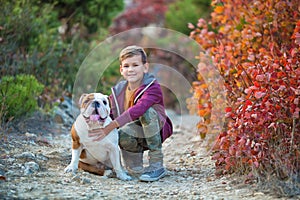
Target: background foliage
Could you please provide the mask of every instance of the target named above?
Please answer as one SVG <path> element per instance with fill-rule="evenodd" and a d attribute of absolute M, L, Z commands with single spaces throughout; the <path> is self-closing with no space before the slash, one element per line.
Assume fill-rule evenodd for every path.
<path fill-rule="evenodd" d="M 147 1 L 133 0 L 131 6 L 126 9 L 114 19 L 113 23 L 109 29 L 111 34 L 115 34 L 135 28 L 141 27 L 152 26 L 164 27 L 188 35 L 190 31 L 186 25 L 190 22 L 196 22 L 199 17 L 208 18 L 210 10 L 210 0 L 187 0 L 183 1 L 179 0 L 151 0 Z M 197 80 L 196 76 L 196 72 L 193 66 L 177 55 L 171 52 L 173 48 L 175 53 L 177 49 L 183 49 L 187 47 L 178 45 L 172 41 L 167 41 L 162 34 L 162 36 L 156 39 L 158 43 L 163 43 L 170 48 L 169 52 L 165 51 L 149 49 L 146 51 L 149 56 L 149 61 L 164 64 L 173 68 L 185 77 L 192 85 L 193 80 Z M 177 97 L 167 88 L 163 88 L 165 105 L 169 108 L 173 109 L 180 114 L 180 106 Z M 127 44 L 131 44 L 135 39 L 130 38 L 126 38 Z M 152 43 L 142 39 L 141 42 L 144 42 L 146 46 Z M 183 107 L 184 112 L 188 110 Z M 191 55 L 192 58 L 195 55 Z"/>
<path fill-rule="evenodd" d="M 16 77 L 10 76 L 5 76 L 1 78 L 0 85 L 0 127 L 7 122 L 12 120 L 13 118 L 17 118 L 21 116 L 29 114 L 36 110 L 38 106 L 37 103 L 37 99 L 43 90 L 45 86 L 38 82 L 34 76 L 30 75 L 17 75 Z"/>
<path fill-rule="evenodd" d="M 299 1 L 292 1 L 270 0 L 266 1 L 258 0 L 254 1 L 216 0 L 211 3 L 214 9 L 211 15 L 213 19 L 206 21 L 200 18 L 196 26 L 189 25 L 193 30 L 190 36 L 200 43 L 213 58 L 213 62 L 220 72 L 225 80 L 226 91 L 227 95 L 226 122 L 225 130 L 218 135 L 214 148 L 214 157 L 219 173 L 239 172 L 248 174 L 249 181 L 253 176 L 260 180 L 269 182 L 274 179 L 275 187 L 285 185 L 280 191 L 289 195 L 295 195 L 300 193 L 298 186 L 300 167 L 300 127 L 299 118 L 300 104 L 299 100 L 300 90 L 300 70 L 299 66 L 300 56 L 300 36 L 299 5 Z M 209 102 L 207 92 L 200 87 L 204 84 L 200 79 L 195 88 L 195 96 L 200 103 L 204 98 Z M 197 113 L 204 115 L 208 112 L 202 112 L 201 104 Z M 263 186 L 268 187 L 269 183 Z M 210 107 L 204 108 L 210 110 Z"/>
<path fill-rule="evenodd" d="M 133 0 L 130 6 L 123 12 L 114 19 L 113 23 L 109 29 L 111 34 L 116 34 L 130 29 L 144 27 L 149 25 L 156 26 L 163 26 L 164 22 L 164 16 L 167 9 L 168 0 L 149 0 L 147 1 Z"/>
<path fill-rule="evenodd" d="M 63 100 L 64 95 L 70 96 L 75 78 L 79 67 L 90 50 L 108 36 L 136 27 L 144 27 L 149 25 L 160 26 L 164 26 L 165 22 L 165 14 L 168 9 L 169 4 L 176 1 L 170 0 L 132 1 L 131 7 L 126 8 L 119 16 L 116 15 L 124 9 L 124 1 L 118 1 L 101 0 L 93 1 L 64 0 L 56 1 L 52 0 L 40 1 L 17 0 L 12 3 L 8 1 L 1 1 L 0 7 L 2 12 L 0 14 L 0 76 L 10 75 L 15 76 L 18 74 L 32 74 L 45 86 L 39 105 L 46 111 L 50 109 L 55 102 Z M 103 92 L 110 92 L 110 88 L 118 78 L 119 74 L 118 67 L 118 63 L 114 62 L 105 72 L 105 77 L 100 80 L 99 85 L 101 85 Z M 164 53 L 157 53 L 168 65 L 173 66 L 185 74 L 195 73 L 182 65 L 178 66 L 178 61 L 171 55 L 164 56 Z M 168 93 L 166 101 L 168 105 L 173 104 L 176 100 L 174 96 Z M 175 17 L 179 14 L 182 15 L 184 7 L 180 7 L 172 11 Z M 186 22 L 179 25 L 181 26 L 176 26 L 179 31 L 186 29 Z M 201 4 L 201 0 L 194 0 L 191 4 Z M 174 29 L 173 25 L 169 25 L 168 28 Z"/>
<path fill-rule="evenodd" d="M 168 28 L 184 33 L 184 34 L 189 35 L 190 31 L 188 27 L 188 23 L 191 23 L 196 24 L 199 18 L 200 17 L 206 19 L 208 18 L 211 11 L 211 9 L 210 5 L 211 1 L 209 0 L 183 0 L 179 1 L 176 1 L 170 4 L 169 5 L 165 15 L 165 26 Z"/>
<path fill-rule="evenodd" d="M 103 0 L 95 1 L 72 1 L 68 0 L 56 1 L 38 1 L 18 0 L 13 3 L 6 1 L 1 1 L 0 26 L 0 76 L 9 75 L 15 76 L 21 73 L 34 75 L 45 86 L 40 107 L 47 107 L 57 100 L 71 93 L 76 74 L 78 69 L 91 47 L 90 45 L 94 45 L 108 34 L 107 29 L 115 15 L 123 9 L 123 1 L 114 1 L 112 2 Z"/>

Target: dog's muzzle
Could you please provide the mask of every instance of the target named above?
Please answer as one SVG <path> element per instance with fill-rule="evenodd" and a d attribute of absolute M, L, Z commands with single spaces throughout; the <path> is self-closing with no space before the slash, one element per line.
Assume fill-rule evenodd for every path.
<path fill-rule="evenodd" d="M 105 117 L 101 117 L 101 116 L 98 110 L 100 109 L 101 104 L 97 101 L 93 101 L 90 106 L 92 109 L 93 107 L 93 111 L 91 115 L 89 116 L 84 116 L 86 120 L 87 121 L 91 121 L 95 122 L 97 121 L 102 122 L 106 120 L 108 116 L 108 115 Z"/>
<path fill-rule="evenodd" d="M 100 103 L 96 101 L 95 100 L 92 104 L 92 105 L 95 109 L 95 113 L 99 115 L 98 110 L 99 107 L 100 109 Z"/>

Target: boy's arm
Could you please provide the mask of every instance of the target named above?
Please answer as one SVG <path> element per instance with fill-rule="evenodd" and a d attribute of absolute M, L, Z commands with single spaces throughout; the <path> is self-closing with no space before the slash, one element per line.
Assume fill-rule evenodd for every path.
<path fill-rule="evenodd" d="M 119 117 L 115 118 L 115 121 L 117 121 L 120 127 L 121 127 L 127 123 L 135 120 L 142 116 L 150 107 L 156 104 L 158 105 L 162 104 L 163 98 L 161 89 L 159 84 L 157 83 L 155 84 L 154 84 L 145 91 L 144 92 L 136 103 L 136 104 L 131 107 L 126 111 L 122 113 Z"/>
<path fill-rule="evenodd" d="M 119 125 L 117 121 L 113 120 L 112 122 L 103 128 L 99 128 L 87 131 L 89 132 L 88 135 L 90 137 L 97 137 L 92 140 L 94 141 L 99 141 L 103 139 L 105 137 L 114 129 L 119 127 Z"/>

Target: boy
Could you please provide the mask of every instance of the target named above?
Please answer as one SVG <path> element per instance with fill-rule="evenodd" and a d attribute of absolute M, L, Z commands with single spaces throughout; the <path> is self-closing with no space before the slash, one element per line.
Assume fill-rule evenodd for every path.
<path fill-rule="evenodd" d="M 119 82 L 116 86 L 112 88 L 112 93 L 110 96 L 111 107 L 113 122 L 104 128 L 95 132 L 91 132 L 88 136 L 97 136 L 94 140 L 100 140 L 106 136 L 112 129 L 119 128 L 119 145 L 121 149 L 124 163 L 128 171 L 137 174 L 142 173 L 139 179 L 142 181 L 156 181 L 163 177 L 166 172 L 163 163 L 162 142 L 172 134 L 172 124 L 170 120 L 166 115 L 163 102 L 162 92 L 159 84 L 154 77 L 154 76 L 148 73 L 149 64 L 147 62 L 147 56 L 143 48 L 136 46 L 128 46 L 122 50 L 119 57 L 120 63 L 120 72 L 125 80 Z M 143 169 L 143 152 L 149 149 L 149 167 Z"/>

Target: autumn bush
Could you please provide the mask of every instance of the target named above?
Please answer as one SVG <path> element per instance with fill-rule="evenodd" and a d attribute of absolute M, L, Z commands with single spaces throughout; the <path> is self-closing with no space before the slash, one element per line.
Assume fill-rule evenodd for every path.
<path fill-rule="evenodd" d="M 161 26 L 164 22 L 164 16 L 167 9 L 167 4 L 168 0 L 153 0 L 143 1 L 133 0 L 130 6 L 122 13 L 115 18 L 110 28 L 110 33 L 111 35 L 115 34 L 135 28 L 146 27 L 144 26 L 153 25 L 159 25 Z"/>
<path fill-rule="evenodd" d="M 300 38 L 299 1 L 266 0 L 213 0 L 212 5 L 214 10 L 211 14 L 211 20 L 207 21 L 200 18 L 197 25 L 189 24 L 192 31 L 190 36 L 198 42 L 211 57 L 214 64 L 225 81 L 226 101 L 227 105 L 225 109 L 226 115 L 226 121 L 223 131 L 218 134 L 215 141 L 213 158 L 219 173 L 227 173 L 238 172 L 248 175 L 248 180 L 254 178 L 264 183 L 274 179 L 275 187 L 286 183 L 282 190 L 276 190 L 289 195 L 296 195 L 300 193 L 299 185 L 300 159 L 300 124 L 299 120 L 300 104 Z M 194 86 L 194 97 L 198 99 L 199 106 L 198 114 L 207 116 L 211 109 L 214 105 L 203 107 L 203 102 L 210 102 L 209 92 L 201 88 L 205 83 L 200 79 Z M 207 125 L 210 119 L 206 117 L 206 121 L 198 123 L 199 127 Z M 206 112 L 201 111 L 206 108 Z"/>

